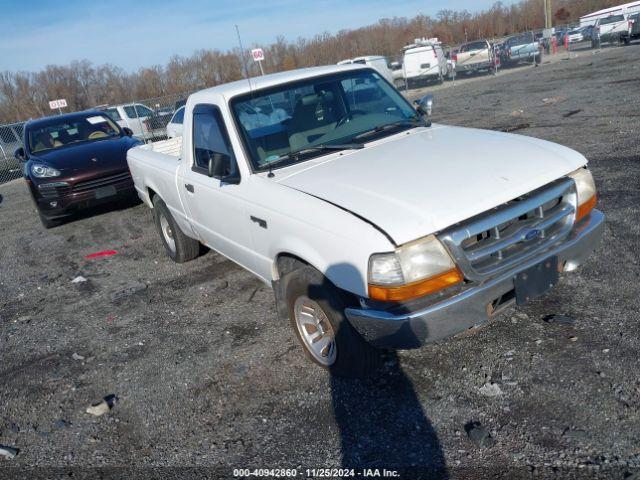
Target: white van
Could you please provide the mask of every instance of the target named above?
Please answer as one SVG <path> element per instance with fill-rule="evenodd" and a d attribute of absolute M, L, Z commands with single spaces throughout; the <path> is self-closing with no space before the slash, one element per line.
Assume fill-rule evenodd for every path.
<path fill-rule="evenodd" d="M 407 89 L 413 88 L 417 83 L 427 81 L 436 81 L 441 83 L 447 74 L 447 62 L 441 44 L 435 39 L 416 39 L 414 44 L 404 47 L 403 68 L 403 75 L 406 82 Z"/>
<path fill-rule="evenodd" d="M 387 58 L 383 56 L 375 56 L 371 55 L 369 56 L 363 56 L 345 60 L 338 62 L 338 65 L 349 64 L 361 64 L 366 65 L 374 69 L 388 81 L 393 84 L 394 82 L 393 73 L 389 67 Z"/>

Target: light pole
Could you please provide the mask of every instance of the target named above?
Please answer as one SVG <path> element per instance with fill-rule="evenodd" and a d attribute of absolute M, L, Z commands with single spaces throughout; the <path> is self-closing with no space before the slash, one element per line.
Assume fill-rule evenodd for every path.
<path fill-rule="evenodd" d="M 552 28 L 552 9 L 551 0 L 543 0 L 544 4 L 545 22 L 545 28 Z"/>

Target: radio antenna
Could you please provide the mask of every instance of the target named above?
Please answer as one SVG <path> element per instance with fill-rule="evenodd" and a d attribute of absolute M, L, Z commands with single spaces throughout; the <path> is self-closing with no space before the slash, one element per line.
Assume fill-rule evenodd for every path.
<path fill-rule="evenodd" d="M 249 89 L 252 94 L 252 86 L 246 62 L 244 49 L 243 48 L 240 34 L 238 25 L 236 23 L 235 27 L 239 44 L 241 55 L 242 65 L 244 69 L 245 77 L 247 80 L 249 85 Z"/>

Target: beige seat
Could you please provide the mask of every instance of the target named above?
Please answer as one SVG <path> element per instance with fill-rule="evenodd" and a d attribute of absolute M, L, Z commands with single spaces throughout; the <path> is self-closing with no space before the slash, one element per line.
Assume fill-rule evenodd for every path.
<path fill-rule="evenodd" d="M 315 141 L 335 128 L 336 122 L 333 101 L 333 92 L 324 92 L 320 94 L 312 94 L 306 95 L 299 99 L 295 106 L 289 128 L 289 142 L 291 150 L 297 150 L 303 148 L 310 143 Z"/>

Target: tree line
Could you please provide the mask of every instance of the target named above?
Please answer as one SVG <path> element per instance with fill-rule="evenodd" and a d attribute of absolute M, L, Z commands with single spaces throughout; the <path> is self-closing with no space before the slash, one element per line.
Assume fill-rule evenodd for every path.
<path fill-rule="evenodd" d="M 95 66 L 88 60 L 74 61 L 67 65 L 48 65 L 38 72 L 0 72 L 0 123 L 10 123 L 51 114 L 47 101 L 65 97 L 70 112 L 102 105 L 144 100 L 171 95 L 184 96 L 193 91 L 242 78 L 245 67 L 251 76 L 258 74 L 256 65 L 237 48 L 227 51 L 215 49 L 198 50 L 190 56 L 173 56 L 167 64 L 141 68 L 134 72 L 127 72 L 117 66 L 108 64 Z M 420 14 L 412 18 L 385 18 L 374 24 L 356 29 L 342 30 L 334 34 L 324 33 L 291 41 L 279 36 L 275 42 L 263 48 L 265 52 L 264 68 L 266 73 L 319 65 L 334 64 L 341 60 L 367 54 L 378 54 L 393 58 L 399 58 L 403 46 L 420 37 L 438 37 L 444 44 L 453 45 L 481 38 L 497 38 L 516 33 L 541 28 L 544 24 L 543 0 L 524 0 L 508 6 L 499 1 L 488 9 L 473 14 L 467 11 L 441 10 L 434 17 Z M 557 25 L 575 22 L 586 13 L 619 4 L 621 0 L 554 0 L 554 21 Z"/>

